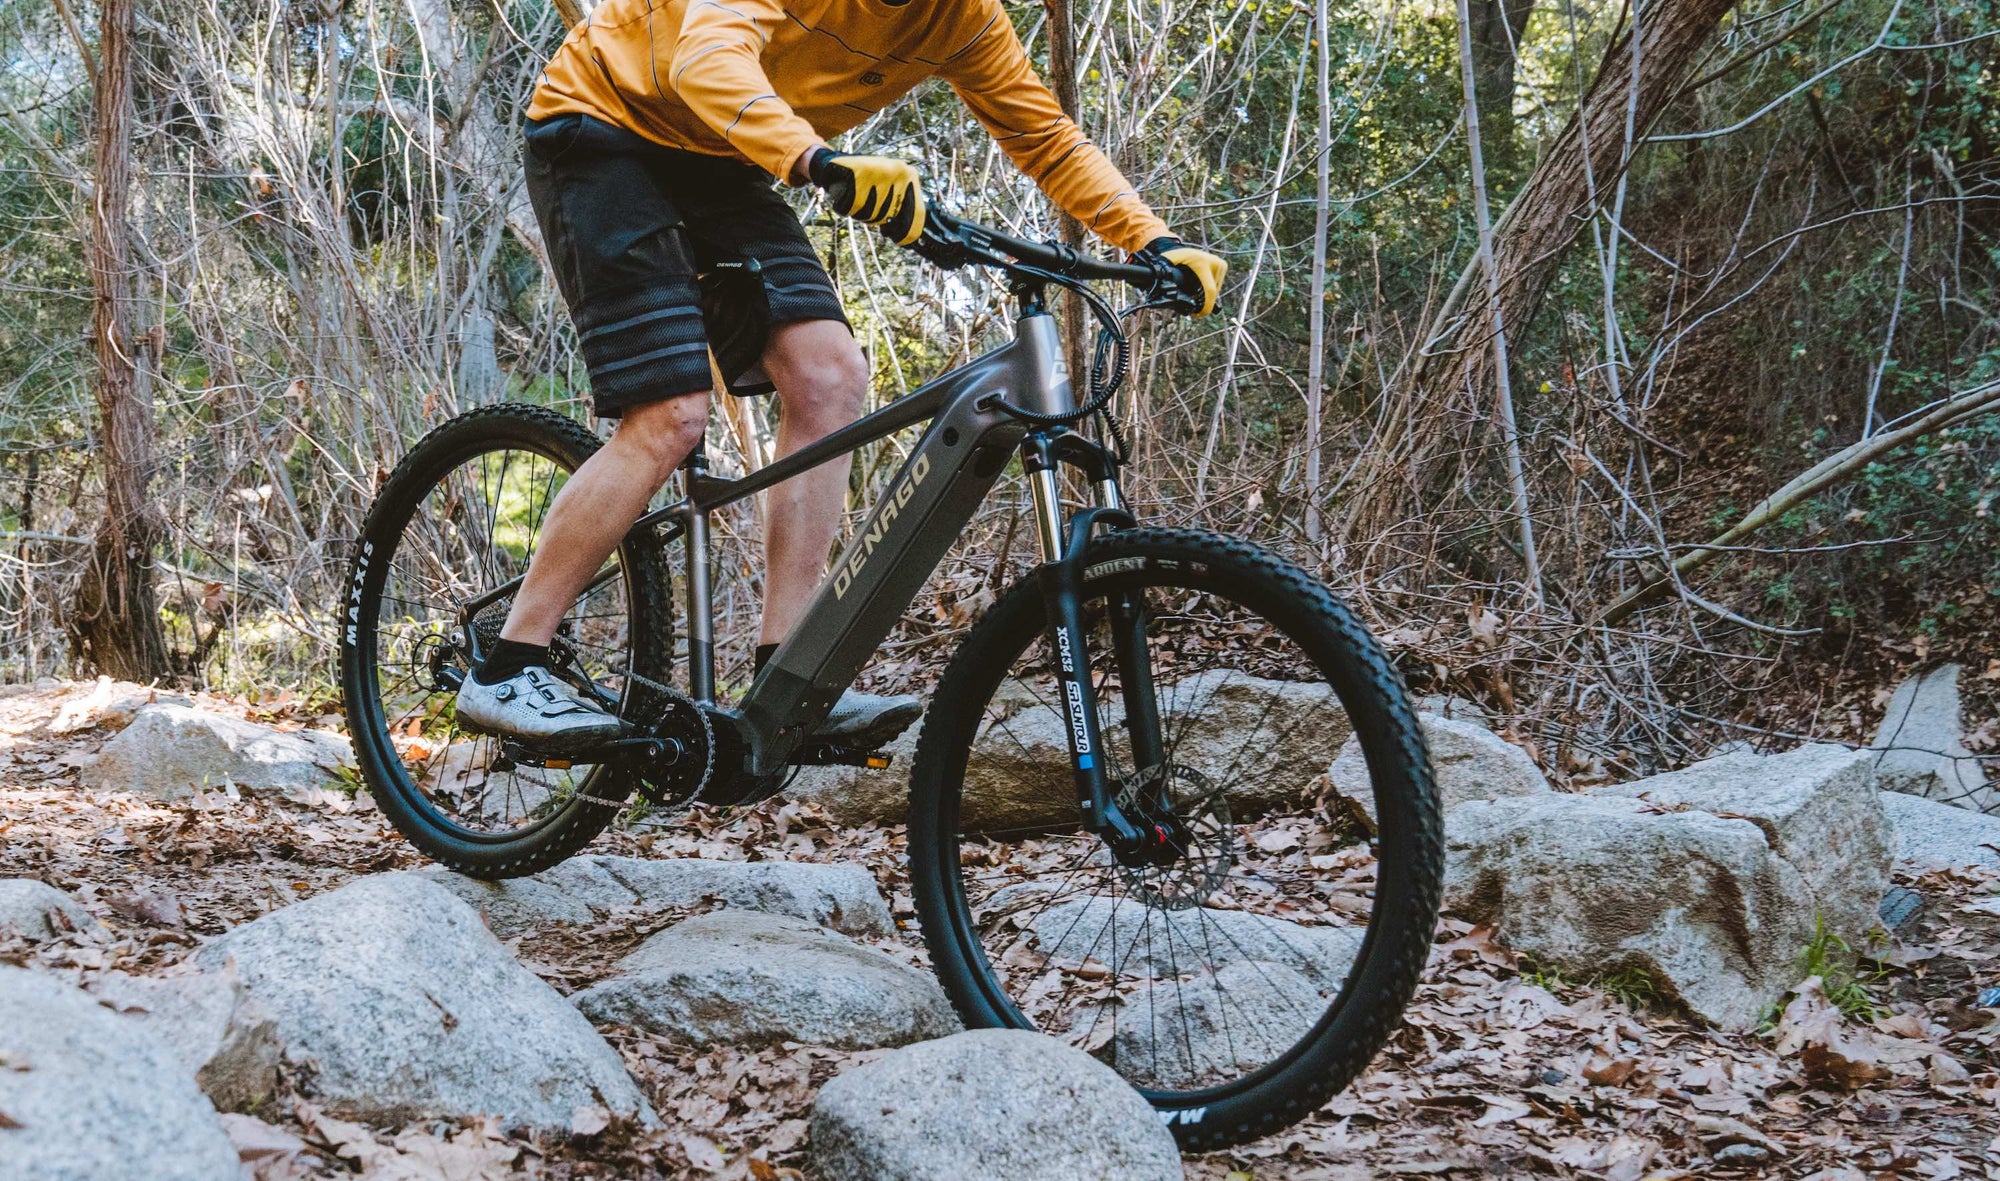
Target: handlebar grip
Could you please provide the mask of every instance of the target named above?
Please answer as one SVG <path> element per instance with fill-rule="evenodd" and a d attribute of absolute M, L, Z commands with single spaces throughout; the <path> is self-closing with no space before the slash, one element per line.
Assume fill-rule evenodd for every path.
<path fill-rule="evenodd" d="M 1176 311 L 1191 315 L 1200 311 L 1206 301 L 1206 292 L 1200 279 L 1191 268 L 1184 265 L 1174 265 L 1175 290 L 1173 304 Z"/>
<path fill-rule="evenodd" d="M 924 211 L 926 203 L 920 189 L 913 187 L 895 215 L 879 226 L 882 235 L 892 243 L 900 244 L 910 242 L 912 226 Z M 922 230 L 928 232 L 929 217 L 925 216 Z"/>
<path fill-rule="evenodd" d="M 832 209 L 842 215 L 850 215 L 855 206 L 856 192 L 853 176 L 844 172 L 829 179 L 821 186 Z"/>

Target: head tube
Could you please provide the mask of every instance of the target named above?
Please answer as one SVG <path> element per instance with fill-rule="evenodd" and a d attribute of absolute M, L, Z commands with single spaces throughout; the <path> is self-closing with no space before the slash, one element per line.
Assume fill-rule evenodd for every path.
<path fill-rule="evenodd" d="M 1010 393 L 1008 400 L 1023 410 L 1043 415 L 1067 415 L 1078 408 L 1055 317 L 1045 312 L 1025 314 L 1016 321 L 1016 351 L 1019 358 L 1020 385 Z"/>

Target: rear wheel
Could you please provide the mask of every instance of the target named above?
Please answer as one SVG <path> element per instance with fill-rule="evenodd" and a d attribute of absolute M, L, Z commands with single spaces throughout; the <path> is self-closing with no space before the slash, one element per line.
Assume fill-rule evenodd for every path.
<path fill-rule="evenodd" d="M 1396 1028 L 1428 955 L 1438 907 L 1442 858 L 1440 815 L 1423 743 L 1396 672 L 1356 619 L 1325 587 L 1271 554 L 1238 539 L 1185 531 L 1130 530 L 1096 540 L 1084 582 L 1085 636 L 1103 729 L 1101 752 L 1126 810 L 1178 833 L 1165 864 L 1124 865 L 1079 820 L 1058 680 L 1048 658 L 1042 592 L 1032 580 L 1010 589 L 972 631 L 939 681 L 912 772 L 910 845 L 915 898 L 936 972 L 968 1026 L 1036 1028 L 1100 1056 L 1150 1098 L 1185 1148 L 1212 1148 L 1249 1140 L 1299 1120 L 1358 1075 Z M 1365 758 L 1364 813 L 1339 802 L 1327 771 L 1351 733 Z M 1158 719 L 1157 739 L 1124 719 L 1140 714 L 1147 670 Z"/>
<path fill-rule="evenodd" d="M 453 714 L 457 679 L 469 672 L 468 630 L 485 650 L 496 640 L 512 598 L 489 604 L 466 627 L 462 605 L 524 572 L 542 538 L 542 521 L 567 478 L 602 444 L 577 422 L 538 407 L 510 404 L 477 409 L 437 427 L 412 448 L 383 485 L 362 529 L 342 611 L 341 676 L 347 716 L 361 771 L 387 818 L 420 850 L 457 871 L 488 879 L 536 873 L 568 857 L 612 821 L 635 784 L 625 771 L 605 765 L 542 766 L 496 737 L 465 730 Z M 618 573 L 585 594 L 565 619 L 554 646 L 558 674 L 616 706 L 631 672 L 663 681 L 671 664 L 672 632 L 667 572 L 659 548 L 629 539 L 617 554 Z"/>

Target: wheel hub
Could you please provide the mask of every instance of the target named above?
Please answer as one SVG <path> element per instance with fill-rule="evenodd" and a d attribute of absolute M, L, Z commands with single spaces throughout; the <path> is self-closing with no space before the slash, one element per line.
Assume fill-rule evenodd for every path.
<path fill-rule="evenodd" d="M 1136 848 L 1112 850 L 1133 895 L 1167 909 L 1194 908 L 1221 887 L 1234 860 L 1234 835 L 1225 794 L 1193 767 L 1171 766 L 1161 773 L 1136 776 L 1124 784 L 1116 803 L 1145 839 Z"/>

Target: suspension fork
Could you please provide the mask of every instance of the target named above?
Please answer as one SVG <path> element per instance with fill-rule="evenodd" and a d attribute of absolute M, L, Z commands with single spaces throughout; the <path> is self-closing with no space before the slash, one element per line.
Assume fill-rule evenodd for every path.
<path fill-rule="evenodd" d="M 1115 503 L 1084 509 L 1070 517 L 1065 528 L 1056 473 L 1057 436 L 1038 432 L 1022 444 L 1043 562 L 1036 575 L 1044 598 L 1051 658 L 1061 693 L 1079 810 L 1085 830 L 1101 834 L 1116 854 L 1137 857 L 1165 843 L 1170 835 L 1127 816 L 1119 804 L 1106 761 L 1083 612 L 1083 577 L 1092 530 L 1097 523 L 1131 526 L 1134 518 Z M 1137 756 L 1153 767 L 1160 763 L 1159 727 L 1143 633 L 1143 614 L 1122 595 L 1113 615 L 1114 645 Z M 1115 480 L 1100 480 L 1100 497 L 1115 497 Z"/>

